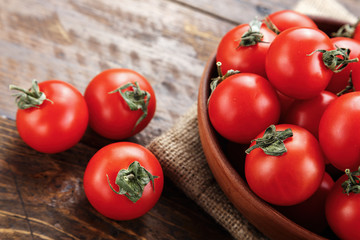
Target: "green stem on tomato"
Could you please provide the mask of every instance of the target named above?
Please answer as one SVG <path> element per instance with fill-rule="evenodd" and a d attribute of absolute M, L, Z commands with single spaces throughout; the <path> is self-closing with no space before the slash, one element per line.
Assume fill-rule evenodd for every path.
<path fill-rule="evenodd" d="M 357 25 L 360 24 L 360 19 L 358 19 L 358 21 L 354 24 L 345 24 L 340 27 L 337 32 L 332 33 L 331 36 L 334 37 L 342 37 L 353 38 L 355 31 Z"/>
<path fill-rule="evenodd" d="M 111 94 L 118 92 L 125 101 L 126 103 L 129 107 L 131 111 L 134 111 L 141 110 L 143 113 L 139 118 L 133 128 L 132 131 L 134 131 L 137 126 L 145 119 L 148 113 L 148 105 L 150 101 L 151 95 L 149 92 L 140 89 L 138 82 L 134 82 L 136 83 L 128 83 L 108 93 Z M 130 90 L 122 91 L 130 87 L 131 87 L 132 91 Z"/>
<path fill-rule="evenodd" d="M 265 17 L 264 21 L 268 28 L 278 35 L 281 31 L 277 28 L 275 24 L 271 21 L 269 17 Z"/>
<path fill-rule="evenodd" d="M 349 55 L 350 53 L 350 49 L 346 48 L 340 48 L 336 47 L 338 48 L 334 50 L 325 50 L 319 49 L 307 55 L 309 56 L 313 55 L 316 51 L 322 53 L 322 58 L 324 65 L 335 73 L 341 72 L 348 64 L 354 62 L 358 62 L 359 60 L 358 58 L 350 59 Z"/>
<path fill-rule="evenodd" d="M 134 203 L 135 203 L 140 199 L 143 193 L 145 186 L 151 181 L 152 183 L 153 191 L 155 191 L 154 179 L 159 177 L 158 176 L 154 176 L 148 171 L 143 167 L 142 167 L 138 161 L 135 161 L 129 165 L 128 169 L 121 169 L 118 173 L 115 182 L 115 184 L 119 186 L 119 191 L 116 191 L 112 186 L 109 179 L 108 175 L 106 175 L 109 186 L 114 193 L 125 196 Z"/>
<path fill-rule="evenodd" d="M 345 173 L 348 177 L 348 179 L 341 184 L 344 193 L 348 195 L 352 192 L 357 194 L 360 193 L 360 177 L 359 179 L 360 173 L 360 166 L 359 169 L 357 171 L 351 172 L 350 169 L 346 169 L 345 172 Z"/>
<path fill-rule="evenodd" d="M 28 90 L 26 90 L 17 86 L 13 85 L 9 85 L 9 89 L 18 91 L 21 93 L 14 94 L 16 97 L 16 102 L 19 109 L 27 109 L 33 107 L 39 108 L 40 105 L 46 100 L 52 103 L 52 101 L 46 97 L 45 93 L 40 91 L 38 84 L 38 82 L 34 79 L 32 83 L 32 87 Z"/>
<path fill-rule="evenodd" d="M 261 148 L 264 152 L 265 154 L 273 156 L 280 156 L 287 152 L 287 149 L 284 143 L 285 140 L 293 136 L 292 130 L 290 128 L 286 129 L 283 131 L 276 131 L 275 125 L 271 125 L 266 129 L 262 138 L 260 138 L 252 140 L 253 143 L 255 141 L 256 144 L 248 148 L 245 152 L 248 154 L 253 150 L 257 148 Z"/>
<path fill-rule="evenodd" d="M 217 62 L 216 65 L 217 67 L 218 77 L 214 78 L 211 79 L 210 86 L 210 94 L 208 99 L 208 103 L 209 101 L 211 96 L 214 91 L 219 84 L 227 78 L 233 75 L 240 73 L 240 71 L 236 70 L 228 70 L 226 74 L 224 75 L 223 76 L 221 68 L 222 64 L 221 62 Z"/>
<path fill-rule="evenodd" d="M 249 24 L 249 30 L 243 34 L 240 40 L 239 41 L 239 45 L 236 47 L 238 48 L 242 46 L 245 47 L 252 46 L 258 44 L 259 42 L 263 42 L 262 40 L 264 35 L 260 32 L 261 27 L 262 23 L 260 20 L 256 19 L 254 20 L 252 20 Z"/>
<path fill-rule="evenodd" d="M 351 90 L 354 90 L 354 88 L 352 80 L 352 71 L 350 71 L 350 73 L 348 83 L 346 87 L 335 95 L 339 96 L 338 97 L 346 93 Z"/>

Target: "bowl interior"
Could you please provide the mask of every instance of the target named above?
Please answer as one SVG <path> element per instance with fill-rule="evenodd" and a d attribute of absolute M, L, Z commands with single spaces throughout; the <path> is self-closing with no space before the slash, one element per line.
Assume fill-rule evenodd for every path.
<path fill-rule="evenodd" d="M 228 141 L 219 135 L 211 125 L 208 117 L 207 106 L 207 101 L 210 91 L 209 87 L 211 79 L 217 76 L 215 53 L 213 53 L 209 59 L 204 70 L 200 84 L 198 98 L 198 120 L 200 137 L 204 152 L 209 166 L 216 180 L 223 191 L 228 198 L 239 211 L 256 227 L 266 235 L 273 239 L 325 239 L 330 236 L 333 237 L 331 232 L 325 232 L 321 236 L 310 231 L 296 224 L 284 216 L 269 204 L 265 202 L 255 195 L 249 188 L 245 180 L 244 171 L 245 149 L 249 146 L 233 143 Z M 320 17 L 311 16 L 320 29 L 329 35 L 345 23 L 346 22 Z"/>

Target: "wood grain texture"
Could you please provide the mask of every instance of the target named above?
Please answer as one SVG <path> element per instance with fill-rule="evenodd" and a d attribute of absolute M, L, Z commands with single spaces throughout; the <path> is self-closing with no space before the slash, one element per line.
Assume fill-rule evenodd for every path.
<path fill-rule="evenodd" d="M 0 190 L 0 239 L 7 239 L 231 239 L 230 235 L 193 202 L 186 197 L 172 182 L 166 179 L 163 194 L 157 205 L 147 215 L 132 221 L 113 221 L 103 217 L 90 206 L 83 191 L 82 178 L 87 162 L 98 149 L 112 142 L 99 136 L 90 129 L 76 146 L 62 153 L 52 155 L 39 153 L 29 148 L 19 137 L 15 125 L 16 109 L 12 94 L 8 89 L 9 83 L 28 88 L 33 78 L 38 80 L 59 79 L 70 83 L 83 92 L 91 79 L 101 71 L 110 68 L 130 68 L 144 75 L 154 87 L 158 102 L 155 117 L 144 131 L 127 140 L 144 145 L 170 128 L 180 115 L 196 102 L 200 80 L 206 61 L 214 51 L 222 36 L 238 23 L 250 21 L 254 16 L 261 15 L 277 10 L 293 7 L 297 1 L 273 0 L 264 1 L 236 0 L 227 0 L 220 2 L 205 0 L 194 1 L 186 0 L 69 0 L 65 1 L 51 0 L 12 0 L 0 2 Z M 359 12 L 357 0 L 343 0 L 344 4 L 350 11 Z"/>
<path fill-rule="evenodd" d="M 138 135 L 139 141 L 146 142 L 170 127 L 175 119 L 184 112 L 196 99 L 198 85 L 205 61 L 216 47 L 221 36 L 232 26 L 208 15 L 196 12 L 189 8 L 170 1 L 160 1 L 156 0 L 142 1 L 125 0 L 121 1 L 101 0 L 103 1 L 80 0 L 60 1 L 52 0 L 44 2 L 40 0 L 29 0 L 25 1 L 15 0 L 8 3 L 0 3 L 1 18 L 0 49 L 3 49 L 0 59 L 0 75 L 2 82 L 0 92 L 4 97 L 0 99 L 1 113 L 14 120 L 16 110 L 13 104 L 8 104 L 11 97 L 8 87 L 9 83 L 27 87 L 33 78 L 42 81 L 48 79 L 59 79 L 69 82 L 83 92 L 91 79 L 102 70 L 119 67 L 130 68 L 144 75 L 153 86 L 158 98 L 158 108 L 154 120 L 155 124 L 150 124 L 146 131 Z"/>
<path fill-rule="evenodd" d="M 83 189 L 82 180 L 84 170 L 88 161 L 97 150 L 81 142 L 70 150 L 57 154 L 43 154 L 31 149 L 24 144 L 18 135 L 14 121 L 6 118 L 0 118 L 0 140 L 1 144 L 0 151 L 0 233 L 1 239 L 202 239 L 203 235 L 210 239 L 231 239 L 228 233 L 220 227 L 196 205 L 179 191 L 170 181 L 166 179 L 163 194 L 156 206 L 148 213 L 141 218 L 130 221 L 114 221 L 104 217 L 92 208 L 87 200 Z"/>

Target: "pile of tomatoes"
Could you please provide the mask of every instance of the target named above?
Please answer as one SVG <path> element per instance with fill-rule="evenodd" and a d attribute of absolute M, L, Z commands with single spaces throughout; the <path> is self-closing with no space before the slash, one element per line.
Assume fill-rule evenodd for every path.
<path fill-rule="evenodd" d="M 100 73 L 90 81 L 83 96 L 74 86 L 60 80 L 49 80 L 39 83 L 34 80 L 31 88 L 26 90 L 11 84 L 10 89 L 18 91 L 16 101 L 19 108 L 16 117 L 16 124 L 20 136 L 31 148 L 44 153 L 57 153 L 69 149 L 80 141 L 89 125 L 96 132 L 103 137 L 114 140 L 124 140 L 142 131 L 149 123 L 154 116 L 156 105 L 156 99 L 154 91 L 149 82 L 141 75 L 133 70 L 125 69 L 109 69 Z M 85 193 L 92 206 L 104 216 L 117 220 L 125 220 L 137 218 L 149 211 L 156 203 L 160 197 L 164 181 L 162 168 L 156 157 L 147 148 L 135 143 L 122 141 L 110 144 L 100 149 L 90 160 L 85 170 L 83 182 Z"/>
<path fill-rule="evenodd" d="M 237 26 L 224 35 L 219 44 L 216 55 L 218 77 L 211 80 L 211 92 L 208 102 L 208 111 L 210 122 L 218 133 L 229 141 L 249 146 L 244 165 L 246 182 L 254 193 L 294 221 L 320 234 L 329 226 L 337 236 L 343 239 L 360 239 L 358 213 L 360 213 L 360 174 L 358 170 L 360 163 L 360 24 L 340 28 L 336 36 L 329 36 L 319 29 L 314 21 L 307 16 L 290 10 L 274 12 L 265 18 Z M 344 33 L 346 29 L 353 31 Z"/>

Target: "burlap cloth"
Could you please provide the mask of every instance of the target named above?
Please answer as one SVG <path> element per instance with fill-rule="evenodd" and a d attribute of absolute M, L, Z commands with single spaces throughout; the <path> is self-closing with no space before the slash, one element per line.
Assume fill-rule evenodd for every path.
<path fill-rule="evenodd" d="M 170 178 L 184 193 L 201 207 L 221 225 L 236 239 L 246 240 L 247 239 L 266 239 L 266 237 L 261 233 L 244 218 L 231 203 L 223 193 L 214 178 L 207 164 L 199 137 L 197 121 L 197 106 L 195 102 L 194 104 L 175 124 L 172 128 L 162 135 L 156 138 L 147 146 L 158 158 L 164 170 L 164 174 Z M 358 19 L 347 11 L 344 6 L 333 0 L 300 0 L 294 9 L 306 14 L 333 17 L 353 23 Z"/>

